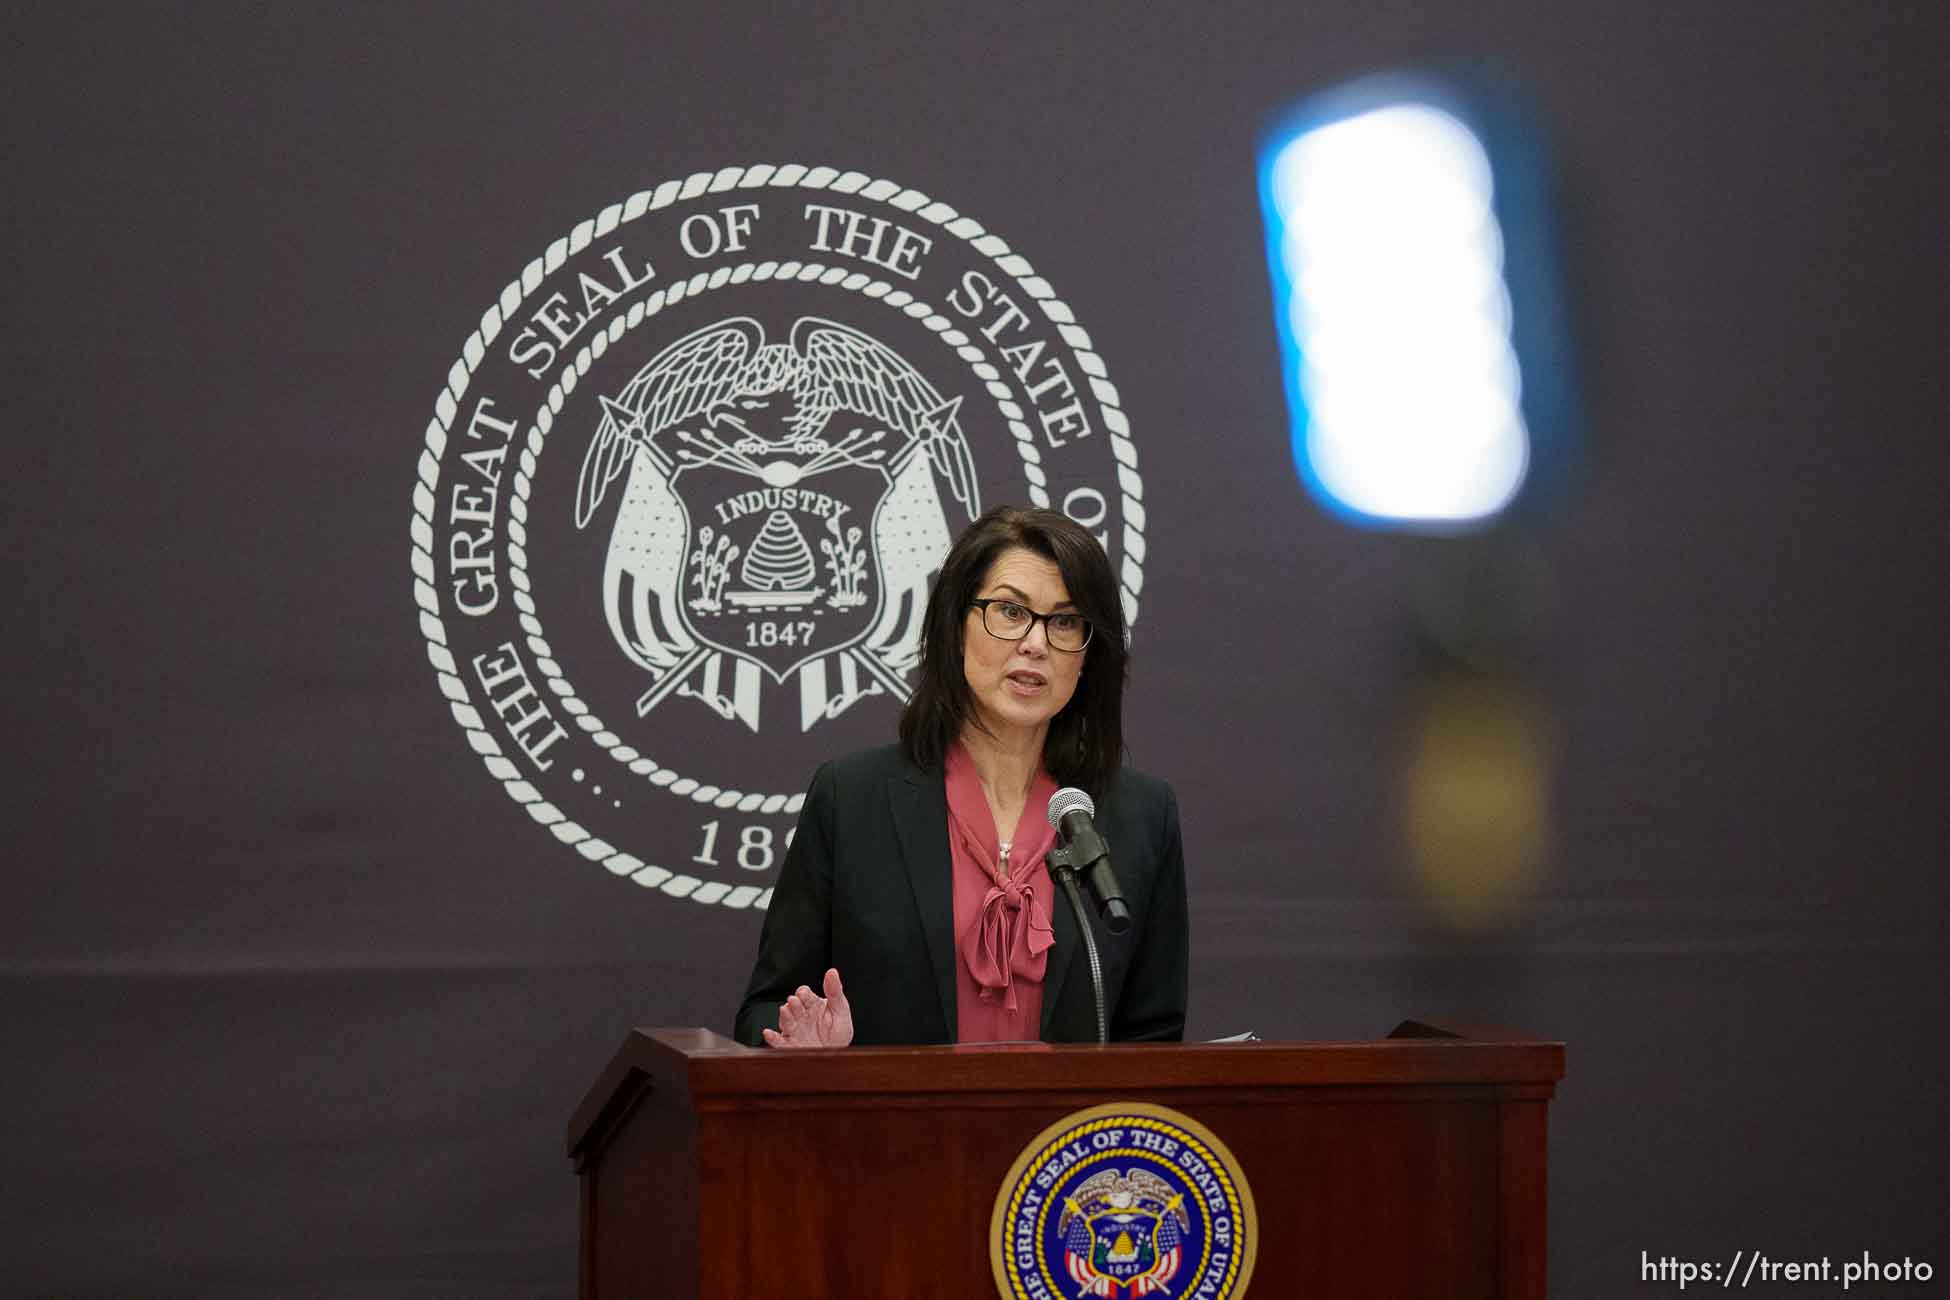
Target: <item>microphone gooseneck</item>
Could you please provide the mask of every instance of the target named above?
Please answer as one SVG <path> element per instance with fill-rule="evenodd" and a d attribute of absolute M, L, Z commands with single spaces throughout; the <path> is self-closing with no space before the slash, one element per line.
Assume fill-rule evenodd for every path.
<path fill-rule="evenodd" d="M 1083 937 L 1092 986 L 1097 1030 L 1097 1042 L 1103 1044 L 1108 1042 L 1107 1014 L 1100 955 L 1079 893 L 1074 868 L 1053 868 L 1065 892 Z"/>
<path fill-rule="evenodd" d="M 1101 960 L 1095 936 L 1077 886 L 1077 874 L 1084 874 L 1107 930 L 1114 935 L 1127 932 L 1132 920 L 1121 890 L 1110 867 L 1109 847 L 1093 826 L 1094 803 L 1086 792 L 1067 786 L 1051 797 L 1047 813 L 1049 822 L 1057 832 L 1058 841 L 1046 856 L 1045 862 L 1064 889 L 1081 930 L 1090 971 L 1099 1043 L 1108 1042 L 1108 1019 Z"/>

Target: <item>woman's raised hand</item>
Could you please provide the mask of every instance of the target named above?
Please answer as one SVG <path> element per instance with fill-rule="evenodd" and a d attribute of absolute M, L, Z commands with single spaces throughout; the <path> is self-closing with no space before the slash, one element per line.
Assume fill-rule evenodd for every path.
<path fill-rule="evenodd" d="M 837 969 L 829 968 L 823 978 L 824 997 L 803 985 L 779 1007 L 778 1030 L 762 1029 L 762 1035 L 767 1045 L 777 1048 L 832 1048 L 850 1045 L 853 1035 L 852 1015 Z"/>

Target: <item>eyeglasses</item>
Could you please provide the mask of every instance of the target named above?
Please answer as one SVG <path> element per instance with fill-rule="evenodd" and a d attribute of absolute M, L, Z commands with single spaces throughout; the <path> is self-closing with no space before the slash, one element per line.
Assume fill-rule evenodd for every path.
<path fill-rule="evenodd" d="M 1017 602 L 1001 598 L 972 599 L 969 604 L 981 609 L 984 628 L 994 638 L 1009 641 L 1023 640 L 1037 622 L 1044 622 L 1047 642 L 1052 649 L 1071 653 L 1083 651 L 1091 639 L 1093 626 L 1087 618 L 1073 612 L 1038 613 Z"/>

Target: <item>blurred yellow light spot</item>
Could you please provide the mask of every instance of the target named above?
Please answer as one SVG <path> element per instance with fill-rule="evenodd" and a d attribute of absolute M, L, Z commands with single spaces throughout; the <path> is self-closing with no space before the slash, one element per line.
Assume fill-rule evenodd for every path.
<path fill-rule="evenodd" d="M 1533 694 L 1515 682 L 1464 674 L 1435 682 L 1413 727 L 1405 776 L 1404 833 L 1411 870 L 1425 899 L 1446 927 L 1474 934 L 1510 921 L 1533 893 L 1548 857 L 1552 838 L 1550 795 L 1556 756 L 1553 730 L 1547 710 Z"/>

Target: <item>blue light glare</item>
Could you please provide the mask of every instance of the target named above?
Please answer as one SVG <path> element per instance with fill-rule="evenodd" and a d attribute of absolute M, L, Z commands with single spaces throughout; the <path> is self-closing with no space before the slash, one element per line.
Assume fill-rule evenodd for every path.
<path fill-rule="evenodd" d="M 1310 123 L 1273 140 L 1261 156 L 1261 182 L 1297 460 L 1307 481 L 1334 509 L 1359 521 L 1450 529 L 1490 518 L 1508 506 L 1523 485 L 1533 454 L 1522 402 L 1522 371 L 1512 339 L 1512 313 L 1490 156 L 1470 126 L 1435 103 L 1403 98 Z"/>

